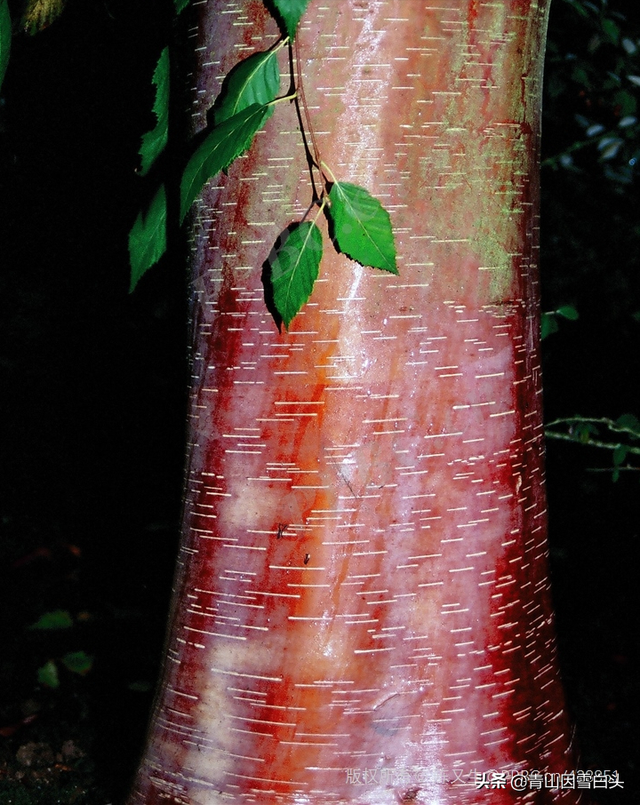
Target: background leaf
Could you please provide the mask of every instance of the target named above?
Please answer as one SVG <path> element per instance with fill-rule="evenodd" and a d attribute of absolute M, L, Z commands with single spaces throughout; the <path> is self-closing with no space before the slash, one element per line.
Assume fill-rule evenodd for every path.
<path fill-rule="evenodd" d="M 255 53 L 239 63 L 229 72 L 225 79 L 219 96 L 214 107 L 214 124 L 217 125 L 253 104 L 267 104 L 275 98 L 280 88 L 280 75 L 276 50 Z M 274 107 L 270 106 L 265 120 L 274 112 Z"/>
<path fill-rule="evenodd" d="M 1 88 L 6 71 L 9 59 L 11 42 L 11 20 L 7 0 L 0 0 L 0 88 Z"/>
<path fill-rule="evenodd" d="M 293 40 L 299 22 L 304 13 L 310 0 L 272 0 L 273 5 L 285 28 L 285 33 Z"/>
<path fill-rule="evenodd" d="M 166 229 L 167 207 L 165 187 L 163 183 L 154 196 L 147 210 L 138 214 L 129 235 L 129 253 L 131 273 L 129 293 L 133 292 L 138 282 L 145 272 L 161 258 L 167 248 Z"/>
<path fill-rule="evenodd" d="M 299 224 L 279 237 L 283 239 L 276 247 L 274 256 L 270 260 L 271 273 L 270 277 L 273 290 L 274 303 L 287 329 L 290 323 L 310 297 L 315 282 L 318 276 L 323 247 L 321 232 L 314 223 L 308 221 Z"/>
<path fill-rule="evenodd" d="M 329 215 L 334 227 L 334 236 L 340 251 L 363 265 L 382 269 L 397 274 L 395 244 L 389 215 L 378 200 L 363 188 L 352 184 L 335 182 L 332 187 L 329 196 L 331 204 Z"/>
<path fill-rule="evenodd" d="M 165 47 L 162 51 L 153 74 L 152 82 L 156 87 L 156 93 L 153 108 L 157 121 L 156 126 L 143 135 L 140 151 L 141 159 L 141 176 L 146 175 L 166 146 L 168 139 L 169 100 L 169 81 L 170 71 L 169 48 Z"/>
<path fill-rule="evenodd" d="M 628 450 L 628 446 L 620 444 L 615 449 L 613 453 L 613 460 L 614 466 L 619 467 L 625 460 L 627 456 Z"/>
<path fill-rule="evenodd" d="M 37 670 L 37 679 L 39 683 L 53 689 L 57 689 L 59 686 L 59 677 L 57 667 L 53 660 L 49 660 Z"/>
<path fill-rule="evenodd" d="M 79 675 L 84 675 L 90 671 L 93 665 L 93 658 L 85 652 L 81 650 L 82 651 L 70 652 L 66 653 L 61 659 L 61 661 L 68 670 Z"/>
<path fill-rule="evenodd" d="M 69 612 L 65 610 L 56 610 L 44 613 L 34 624 L 31 624 L 28 628 L 32 630 L 55 630 L 71 628 L 73 625 L 73 621 Z"/>
<path fill-rule="evenodd" d="M 640 435 L 640 422 L 636 416 L 632 414 L 622 414 L 616 421 L 616 425 L 617 425 L 630 431 L 634 432 L 634 434 Z"/>
<path fill-rule="evenodd" d="M 554 312 L 544 312 L 541 316 L 541 340 L 543 340 L 550 335 L 558 331 L 559 327 L 556 320 Z"/>
<path fill-rule="evenodd" d="M 207 181 L 229 165 L 241 154 L 248 149 L 255 134 L 262 126 L 267 118 L 269 107 L 263 105 L 254 104 L 216 126 L 197 149 L 189 160 L 182 177 L 180 192 L 180 221 L 182 222 L 191 205 Z"/>
<path fill-rule="evenodd" d="M 566 305 L 559 307 L 556 311 L 557 314 L 568 320 L 574 321 L 578 320 L 579 316 L 578 312 L 574 306 L 570 305 Z"/>
<path fill-rule="evenodd" d="M 174 4 L 176 13 L 179 14 L 189 5 L 190 0 L 174 0 Z"/>
<path fill-rule="evenodd" d="M 21 23 L 23 30 L 30 35 L 34 35 L 43 30 L 53 23 L 60 15 L 64 9 L 67 0 L 27 0 L 25 5 Z"/>

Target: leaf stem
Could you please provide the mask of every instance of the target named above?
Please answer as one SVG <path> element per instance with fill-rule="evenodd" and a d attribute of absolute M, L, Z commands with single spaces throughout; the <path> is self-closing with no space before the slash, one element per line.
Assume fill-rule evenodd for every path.
<path fill-rule="evenodd" d="M 313 222 L 315 224 L 322 213 L 324 209 L 327 204 L 328 196 L 325 194 L 323 194 L 321 202 L 319 205 L 319 208 Z"/>
<path fill-rule="evenodd" d="M 296 90 L 283 96 L 280 96 L 266 103 L 265 106 L 270 106 L 286 101 L 294 101 L 298 98 Z"/>
<path fill-rule="evenodd" d="M 338 181 L 333 173 L 327 164 L 322 160 L 320 170 L 322 174 L 325 185 L 325 190 L 327 184 L 329 181 L 335 185 Z M 330 175 L 328 180 L 325 171 Z"/>

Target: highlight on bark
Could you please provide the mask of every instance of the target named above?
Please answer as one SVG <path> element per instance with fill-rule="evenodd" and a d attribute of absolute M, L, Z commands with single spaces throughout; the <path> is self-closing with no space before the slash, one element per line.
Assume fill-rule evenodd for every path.
<path fill-rule="evenodd" d="M 192 381 L 183 526 L 163 670 L 145 749 L 127 804 L 309 803 L 578 803 L 582 793 L 569 783 L 575 761 L 558 670 L 548 578 L 540 385 L 537 266 L 539 109 L 547 4 L 538 0 L 384 0 L 335 2 L 279 0 L 278 9 L 306 11 L 294 29 L 307 108 L 314 121 L 314 148 L 302 141 L 296 105 L 284 102 L 256 133 L 250 150 L 203 187 L 192 210 Z M 195 130 L 203 130 L 225 76 L 240 59 L 267 52 L 279 35 L 276 21 L 260 4 L 249 0 L 211 0 L 194 6 L 192 109 Z M 340 250 L 325 249 L 312 297 L 281 332 L 265 306 L 264 263 L 275 235 L 293 219 L 284 247 L 294 238 L 317 256 L 320 235 L 333 234 Z M 395 237 L 394 269 L 377 272 L 349 260 L 351 245 L 336 223 L 339 208 L 370 206 L 369 196 L 386 209 Z M 341 179 L 328 178 L 323 199 L 314 186 L 325 163 Z M 319 208 L 332 204 L 332 233 Z"/>

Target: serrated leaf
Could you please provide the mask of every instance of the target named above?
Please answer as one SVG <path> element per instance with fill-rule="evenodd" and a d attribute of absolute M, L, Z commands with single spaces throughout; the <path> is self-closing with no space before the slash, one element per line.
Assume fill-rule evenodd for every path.
<path fill-rule="evenodd" d="M 270 266 L 270 276 L 275 306 L 287 329 L 293 319 L 310 297 L 314 284 L 318 276 L 323 247 L 321 232 L 313 222 L 303 222 L 280 235 L 279 242 L 269 260 Z"/>
<path fill-rule="evenodd" d="M 53 660 L 49 660 L 37 670 L 37 678 L 39 683 L 56 690 L 59 686 L 59 677 L 57 667 Z"/>
<path fill-rule="evenodd" d="M 167 243 L 166 229 L 167 209 L 166 193 L 164 184 L 159 187 L 146 211 L 141 211 L 138 215 L 129 234 L 130 284 L 129 293 L 132 293 L 141 277 L 159 260 L 166 251 Z"/>
<path fill-rule="evenodd" d="M 64 9 L 67 0 L 27 0 L 21 22 L 22 29 L 31 36 L 43 30 L 53 23 L 60 15 Z"/>
<path fill-rule="evenodd" d="M 328 214 L 333 224 L 333 235 L 340 251 L 363 265 L 382 269 L 397 275 L 395 244 L 389 215 L 378 200 L 362 187 L 348 183 L 334 182 L 329 195 L 331 206 Z"/>
<path fill-rule="evenodd" d="M 34 623 L 27 627 L 31 630 L 55 630 L 71 628 L 73 625 L 73 621 L 69 612 L 65 610 L 53 610 L 45 613 Z"/>
<path fill-rule="evenodd" d="M 293 41 L 298 24 L 308 5 L 309 0 L 271 0 L 281 21 L 284 25 L 284 31 Z"/>
<path fill-rule="evenodd" d="M 180 222 L 182 222 L 191 205 L 207 181 L 226 168 L 240 155 L 248 149 L 256 132 L 263 126 L 270 107 L 253 103 L 247 108 L 216 126 L 191 156 L 182 176 L 180 192 Z"/>
<path fill-rule="evenodd" d="M 190 0 L 174 0 L 174 5 L 176 13 L 179 14 L 189 5 Z"/>
<path fill-rule="evenodd" d="M 85 675 L 90 671 L 93 665 L 93 658 L 84 651 L 78 651 L 76 652 L 67 652 L 61 659 L 61 661 L 68 670 L 79 675 Z"/>
<path fill-rule="evenodd" d="M 153 107 L 153 111 L 157 119 L 156 126 L 144 134 L 139 152 L 141 157 L 141 176 L 146 175 L 166 146 L 168 140 L 170 68 L 169 53 L 169 47 L 164 47 L 153 74 L 152 83 L 157 87 Z"/>
<path fill-rule="evenodd" d="M 0 0 L 0 88 L 1 88 L 9 61 L 11 42 L 11 21 L 8 4 L 8 0 Z"/>
<path fill-rule="evenodd" d="M 272 50 L 253 54 L 239 63 L 229 72 L 224 81 L 220 94 L 214 106 L 214 122 L 216 126 L 253 104 L 267 104 L 275 98 L 280 88 L 280 74 L 276 51 Z M 273 113 L 275 107 L 270 106 L 264 121 Z"/>
<path fill-rule="evenodd" d="M 575 307 L 570 305 L 566 305 L 558 308 L 555 312 L 559 315 L 568 320 L 574 321 L 579 318 L 578 312 Z"/>

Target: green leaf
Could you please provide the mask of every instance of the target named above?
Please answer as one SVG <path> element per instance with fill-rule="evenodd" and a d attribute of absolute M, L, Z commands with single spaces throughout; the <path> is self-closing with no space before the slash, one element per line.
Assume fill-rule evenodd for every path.
<path fill-rule="evenodd" d="M 272 0 L 273 6 L 275 7 L 277 14 L 284 26 L 285 33 L 293 40 L 298 24 L 308 5 L 309 0 Z"/>
<path fill-rule="evenodd" d="M 588 17 L 588 13 L 586 9 L 576 0 L 565 0 L 568 4 L 574 8 L 582 17 Z"/>
<path fill-rule="evenodd" d="M 167 244 L 166 228 L 167 206 L 165 187 L 162 183 L 155 194 L 147 210 L 138 214 L 129 235 L 129 255 L 131 272 L 129 293 L 132 293 L 141 277 L 160 259 L 166 250 Z"/>
<path fill-rule="evenodd" d="M 299 224 L 281 234 L 278 242 L 269 260 L 271 269 L 270 276 L 275 306 L 287 329 L 290 323 L 310 297 L 315 282 L 318 276 L 323 249 L 321 232 L 314 223 L 307 221 Z"/>
<path fill-rule="evenodd" d="M 73 621 L 69 612 L 64 610 L 57 610 L 44 613 L 36 622 L 28 627 L 31 630 L 55 630 L 71 628 L 73 625 Z"/>
<path fill-rule="evenodd" d="M 546 312 L 542 314 L 541 321 L 541 340 L 543 340 L 552 334 L 558 331 L 559 329 L 554 313 L 550 312 Z"/>
<path fill-rule="evenodd" d="M 587 89 L 591 89 L 591 82 L 588 74 L 584 68 L 576 65 L 572 71 L 571 76 L 573 83 L 580 85 Z"/>
<path fill-rule="evenodd" d="M 592 423 L 578 422 L 571 429 L 579 441 L 584 444 L 587 444 L 592 437 L 598 436 L 599 432 L 597 426 Z"/>
<path fill-rule="evenodd" d="M 248 149 L 256 132 L 263 126 L 269 111 L 269 106 L 254 104 L 216 126 L 191 156 L 182 176 L 180 192 L 180 222 L 182 222 L 191 205 L 207 181 L 226 168 L 241 154 Z"/>
<path fill-rule="evenodd" d="M 543 312 L 541 318 L 541 340 L 543 340 L 553 333 L 557 332 L 559 328 L 555 316 L 555 312 Z"/>
<path fill-rule="evenodd" d="M 93 665 L 93 657 L 87 654 L 83 651 L 79 651 L 75 652 L 67 652 L 61 659 L 61 661 L 68 670 L 79 675 L 84 675 L 90 671 Z"/>
<path fill-rule="evenodd" d="M 190 0 L 174 0 L 174 4 L 176 13 L 179 14 L 189 5 Z"/>
<path fill-rule="evenodd" d="M 53 660 L 49 660 L 37 670 L 37 678 L 39 683 L 56 690 L 59 686 L 59 677 L 57 668 L 55 663 Z"/>
<path fill-rule="evenodd" d="M 280 88 L 280 75 L 276 50 L 255 53 L 239 63 L 228 73 L 223 84 L 222 89 L 214 107 L 214 122 L 216 126 L 253 104 L 267 104 L 275 98 Z M 265 121 L 274 112 L 274 107 L 270 105 Z"/>
<path fill-rule="evenodd" d="M 617 24 L 611 19 L 606 18 L 602 20 L 602 29 L 606 36 L 612 44 L 617 45 L 620 37 L 620 30 Z"/>
<path fill-rule="evenodd" d="M 614 449 L 613 456 L 613 463 L 615 467 L 620 467 L 625 460 L 627 456 L 628 450 L 628 446 L 620 444 Z"/>
<path fill-rule="evenodd" d="M 389 215 L 378 200 L 363 188 L 352 184 L 335 182 L 332 186 L 329 196 L 331 204 L 329 216 L 334 228 L 333 234 L 340 251 L 363 265 L 382 269 L 397 275 L 395 244 Z"/>
<path fill-rule="evenodd" d="M 616 421 L 616 425 L 627 430 L 631 431 L 635 434 L 640 435 L 640 422 L 636 416 L 632 414 L 622 414 Z"/>
<path fill-rule="evenodd" d="M 568 320 L 576 321 L 579 317 L 578 312 L 574 306 L 568 305 L 559 307 L 555 312 L 559 315 Z"/>
<path fill-rule="evenodd" d="M 0 88 L 1 88 L 9 61 L 11 42 L 11 21 L 8 4 L 8 0 L 0 0 Z"/>
<path fill-rule="evenodd" d="M 623 117 L 636 114 L 637 108 L 637 102 L 635 96 L 626 90 L 619 90 L 612 95 L 612 104 L 614 108 L 618 107 L 620 116 Z"/>
<path fill-rule="evenodd" d="M 146 175 L 166 146 L 168 139 L 169 105 L 169 79 L 170 73 L 169 50 L 166 46 L 161 54 L 153 74 L 152 82 L 156 87 L 156 93 L 153 107 L 153 111 L 157 119 L 157 123 L 155 127 L 143 135 L 140 151 L 141 159 L 141 176 Z"/>

